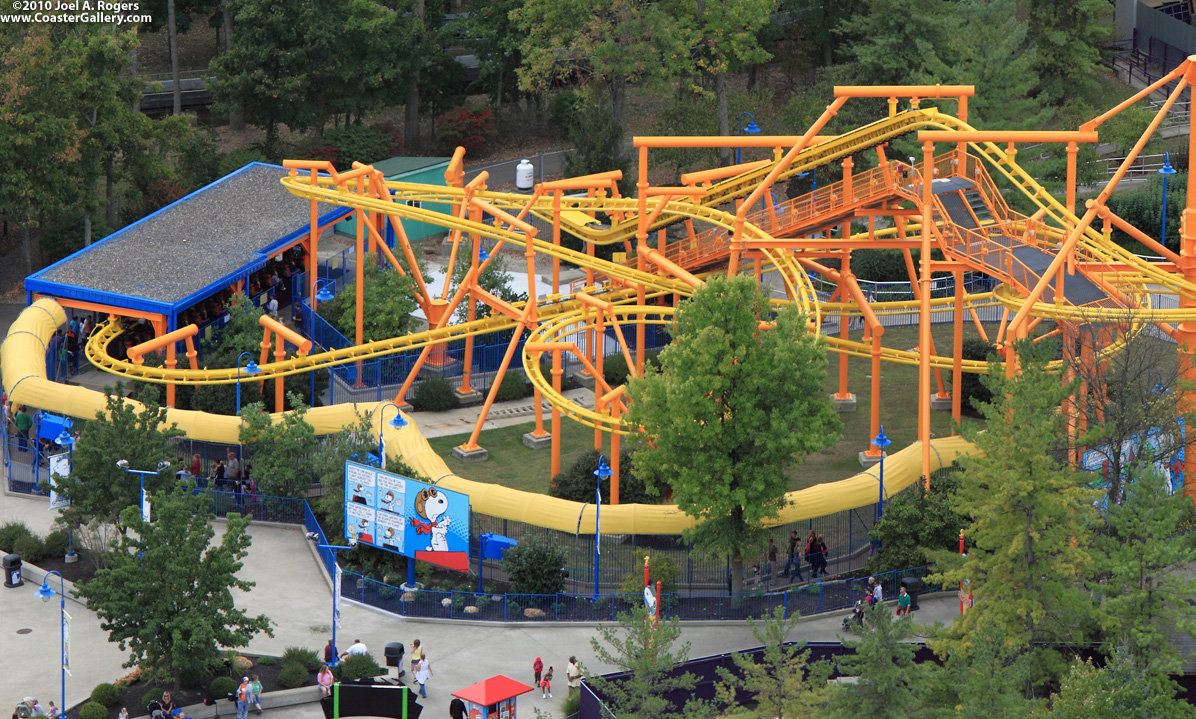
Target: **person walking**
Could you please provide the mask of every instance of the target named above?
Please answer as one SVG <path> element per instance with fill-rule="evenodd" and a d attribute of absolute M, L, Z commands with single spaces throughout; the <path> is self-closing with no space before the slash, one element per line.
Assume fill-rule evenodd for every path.
<path fill-rule="evenodd" d="M 450 715 L 450 719 L 467 719 L 467 708 L 463 701 L 459 698 L 455 697 L 450 704 L 449 711 Z"/>
<path fill-rule="evenodd" d="M 418 670 L 418 666 L 423 655 L 423 651 L 420 639 L 416 639 L 412 641 L 411 658 L 411 670 L 413 674 Z"/>
<path fill-rule="evenodd" d="M 252 704 L 256 707 L 258 715 L 263 715 L 263 709 L 261 704 L 260 697 L 262 690 L 262 685 L 257 674 L 253 674 L 251 683 L 252 697 Z"/>
<path fill-rule="evenodd" d="M 773 538 L 769 538 L 766 553 L 766 565 L 764 578 L 766 582 L 770 582 L 774 565 L 778 560 L 778 549 Z"/>
<path fill-rule="evenodd" d="M 876 580 L 875 577 L 869 578 L 873 586 L 872 591 L 874 601 L 873 604 L 880 604 L 883 600 L 883 592 L 881 583 Z"/>
<path fill-rule="evenodd" d="M 428 657 L 426 653 L 423 653 L 415 672 L 415 679 L 419 686 L 420 695 L 423 699 L 427 697 L 425 685 L 432 674 Z"/>
<path fill-rule="evenodd" d="M 537 657 L 533 663 L 534 678 L 535 682 L 534 686 L 538 686 L 542 677 L 543 663 L 541 657 Z"/>
<path fill-rule="evenodd" d="M 790 569 L 792 566 L 797 582 L 804 581 L 800 568 L 799 548 L 800 540 L 797 530 L 791 530 L 788 546 L 788 560 L 783 572 L 781 574 L 782 577 L 788 577 L 790 573 Z"/>
<path fill-rule="evenodd" d="M 825 576 L 829 574 L 828 569 L 828 565 L 829 549 L 825 542 L 825 539 L 823 535 L 819 535 L 817 542 L 817 556 L 822 575 Z"/>
<path fill-rule="evenodd" d="M 581 671 L 579 667 L 575 656 L 570 656 L 566 671 L 566 678 L 569 689 L 569 693 L 580 690 L 581 678 Z"/>
<path fill-rule="evenodd" d="M 805 553 L 806 562 L 810 565 L 810 575 L 812 579 L 818 576 L 818 565 L 815 558 L 817 546 L 817 539 L 813 530 L 811 529 L 806 540 Z"/>
<path fill-rule="evenodd" d="M 543 676 L 539 683 L 539 685 L 542 691 L 542 698 L 552 698 L 551 689 L 551 684 L 553 677 L 553 667 L 549 666 L 548 670 Z"/>
<path fill-rule="evenodd" d="M 242 683 L 238 687 L 235 694 L 236 715 L 238 719 L 247 719 L 248 715 L 248 710 L 252 697 L 252 689 L 248 677 L 243 677 Z"/>

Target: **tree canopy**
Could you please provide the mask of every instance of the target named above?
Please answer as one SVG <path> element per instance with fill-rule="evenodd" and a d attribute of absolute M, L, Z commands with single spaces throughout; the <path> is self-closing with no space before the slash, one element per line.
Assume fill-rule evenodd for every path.
<path fill-rule="evenodd" d="M 778 313 L 770 330 L 759 329 L 769 316 L 768 303 L 753 277 L 713 277 L 678 309 L 672 343 L 659 354 L 660 368 L 630 382 L 629 424 L 643 430 L 647 442 L 634 454 L 636 471 L 651 488 L 669 487 L 680 509 L 699 521 L 687 536 L 701 552 L 731 558 L 733 590 L 741 587 L 743 558 L 760 545 L 762 524 L 783 508 L 789 481 L 784 469 L 801 462 L 805 456 L 838 440 L 840 423 L 821 387 L 827 367 L 823 342 L 806 331 L 805 322 L 792 307 Z"/>

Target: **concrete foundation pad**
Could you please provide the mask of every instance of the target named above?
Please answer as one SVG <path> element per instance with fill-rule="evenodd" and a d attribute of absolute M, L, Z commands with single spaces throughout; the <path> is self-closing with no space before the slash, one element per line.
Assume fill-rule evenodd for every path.
<path fill-rule="evenodd" d="M 549 432 L 541 436 L 537 436 L 531 432 L 522 434 L 522 443 L 527 447 L 534 450 L 545 449 L 551 447 L 552 436 Z"/>
<path fill-rule="evenodd" d="M 866 451 L 862 451 L 858 453 L 858 460 L 861 467 L 867 469 L 879 464 L 882 457 L 881 455 L 873 456 L 868 455 Z"/>
<path fill-rule="evenodd" d="M 850 393 L 847 398 L 840 398 L 831 393 L 830 397 L 834 406 L 834 411 L 839 412 L 855 412 L 857 409 L 857 401 L 855 393 Z"/>
<path fill-rule="evenodd" d="M 479 448 L 471 450 L 465 450 L 458 446 L 454 446 L 452 450 L 453 457 L 459 461 L 468 464 L 482 462 L 488 460 L 488 451 L 484 448 Z"/>
<path fill-rule="evenodd" d="M 582 387 L 589 389 L 593 389 L 596 383 L 594 377 L 591 375 L 583 372 L 579 372 L 574 375 L 574 377 Z"/>
<path fill-rule="evenodd" d="M 454 394 L 460 406 L 465 407 L 477 405 L 482 403 L 484 399 L 484 395 L 478 390 L 472 388 L 463 392 L 459 386 L 454 389 Z"/>
<path fill-rule="evenodd" d="M 930 409 L 933 411 L 944 411 L 949 412 L 952 410 L 953 398 L 949 396 L 945 398 L 938 397 L 937 393 L 932 393 L 930 397 Z"/>

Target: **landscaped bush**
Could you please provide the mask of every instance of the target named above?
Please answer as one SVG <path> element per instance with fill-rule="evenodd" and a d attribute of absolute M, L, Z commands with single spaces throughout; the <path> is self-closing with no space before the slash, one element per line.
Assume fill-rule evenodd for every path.
<path fill-rule="evenodd" d="M 278 678 L 279 684 L 283 687 L 288 689 L 302 686 L 308 681 L 309 673 L 299 662 L 283 662 L 280 667 Z"/>
<path fill-rule="evenodd" d="M 348 168 L 355 162 L 370 164 L 389 158 L 393 140 L 388 135 L 375 129 L 360 125 L 350 125 L 326 131 L 323 138 L 327 145 L 339 148 L 339 165 Z"/>
<path fill-rule="evenodd" d="M 669 556 L 652 552 L 650 562 L 650 579 L 653 585 L 659 581 L 661 585 L 661 592 L 665 594 L 677 591 L 676 580 L 680 570 Z M 627 594 L 639 594 L 643 589 L 643 567 L 645 556 L 649 554 L 643 549 L 636 549 L 633 568 L 626 573 L 619 592 Z"/>
<path fill-rule="evenodd" d="M 303 648 L 295 647 L 287 647 L 280 659 L 281 664 L 291 663 L 292 662 L 297 663 L 307 671 L 312 672 L 316 671 L 322 666 L 322 661 L 315 651 Z"/>
<path fill-rule="evenodd" d="M 563 131 L 568 132 L 573 122 L 574 116 L 579 99 L 577 93 L 571 90 L 565 90 L 554 93 L 549 100 L 549 114 L 554 124 Z"/>
<path fill-rule="evenodd" d="M 342 662 L 337 667 L 339 681 L 353 680 L 379 676 L 387 673 L 387 669 L 379 665 L 370 654 L 351 654 Z"/>
<path fill-rule="evenodd" d="M 119 699 L 120 691 L 117 687 L 109 683 L 102 683 L 94 687 L 90 695 L 91 701 L 98 703 L 106 707 L 114 706 Z"/>
<path fill-rule="evenodd" d="M 520 374 L 509 370 L 504 375 L 503 380 L 496 395 L 496 400 L 500 402 L 510 401 L 524 398 L 532 393 L 532 389 L 531 385 L 525 382 L 524 377 Z"/>
<path fill-rule="evenodd" d="M 9 522 L 0 527 L 0 548 L 10 552 L 14 551 L 15 543 L 19 537 L 33 536 L 31 531 L 23 522 Z"/>
<path fill-rule="evenodd" d="M 458 146 L 464 147 L 469 156 L 482 153 L 488 143 L 497 135 L 492 114 L 489 109 L 473 110 L 462 107 L 445 113 L 437 119 L 435 134 L 435 142 L 442 152 L 449 154 Z"/>
<path fill-rule="evenodd" d="M 278 663 L 278 658 L 271 656 L 262 656 L 257 659 L 257 664 L 261 666 L 272 666 Z"/>
<path fill-rule="evenodd" d="M 41 538 L 33 535 L 17 537 L 12 550 L 13 552 L 21 556 L 23 560 L 35 564 L 46 556 L 45 546 Z"/>
<path fill-rule="evenodd" d="M 164 690 L 159 687 L 148 689 L 143 696 L 142 702 L 145 704 L 155 701 L 160 701 L 164 694 Z"/>
<path fill-rule="evenodd" d="M 64 557 L 66 554 L 70 545 L 68 531 L 60 529 L 50 533 L 44 540 L 45 557 Z"/>
<path fill-rule="evenodd" d="M 235 691 L 238 685 L 235 679 L 228 676 L 220 676 L 213 679 L 209 687 L 210 692 L 213 699 L 221 699 L 226 697 Z"/>
<path fill-rule="evenodd" d="M 561 569 L 567 564 L 567 556 L 560 548 L 540 541 L 533 540 L 522 542 L 508 551 L 503 561 L 516 593 L 523 594 L 555 594 L 563 590 L 564 583 Z"/>
<path fill-rule="evenodd" d="M 456 408 L 458 403 L 454 393 L 452 384 L 448 379 L 436 377 L 428 379 L 422 382 L 417 386 L 411 401 L 414 408 L 420 411 L 444 411 Z"/>
<path fill-rule="evenodd" d="M 79 712 L 80 719 L 107 719 L 108 710 L 105 706 L 97 702 L 89 701 L 83 705 Z"/>
<path fill-rule="evenodd" d="M 603 377 L 612 388 L 626 383 L 630 374 L 626 360 L 621 351 L 612 355 L 606 356 L 603 361 Z M 660 349 L 645 350 L 645 369 L 649 366 L 658 367 Z M 632 354 L 633 361 L 635 358 L 635 353 L 633 349 Z"/>
<path fill-rule="evenodd" d="M 961 406 L 965 408 L 973 408 L 980 404 L 990 402 L 992 398 L 991 391 L 983 385 L 980 375 L 966 372 L 961 375 L 960 387 L 961 397 Z M 976 336 L 963 339 L 962 346 L 962 359 L 984 361 L 988 359 L 988 355 L 995 350 L 994 346 Z"/>
<path fill-rule="evenodd" d="M 594 502 L 596 476 L 592 473 L 597 469 L 600 452 L 596 450 L 589 450 L 582 455 L 570 466 L 554 477 L 550 483 L 549 495 L 578 502 Z M 642 480 L 635 476 L 632 450 L 623 450 L 620 455 L 619 503 L 623 504 L 642 503 L 657 503 L 661 497 L 649 495 Z M 610 503 L 610 478 L 601 480 L 601 494 L 603 503 Z"/>

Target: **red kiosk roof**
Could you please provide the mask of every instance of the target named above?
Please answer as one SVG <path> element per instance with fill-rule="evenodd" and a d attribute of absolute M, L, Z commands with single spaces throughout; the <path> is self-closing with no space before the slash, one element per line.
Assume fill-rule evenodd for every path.
<path fill-rule="evenodd" d="M 453 696 L 472 703 L 486 706 L 490 706 L 525 693 L 533 691 L 533 687 L 502 675 L 498 675 L 474 684 L 451 694 Z"/>

